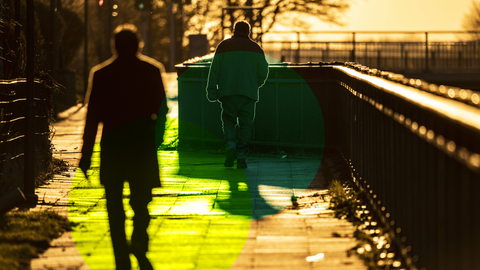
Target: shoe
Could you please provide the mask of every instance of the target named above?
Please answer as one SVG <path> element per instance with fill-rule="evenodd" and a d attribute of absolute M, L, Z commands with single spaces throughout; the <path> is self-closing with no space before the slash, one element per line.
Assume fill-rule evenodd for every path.
<path fill-rule="evenodd" d="M 235 159 L 236 159 L 236 155 L 235 150 L 231 149 L 228 149 L 226 158 L 224 164 L 225 167 L 233 167 Z"/>
<path fill-rule="evenodd" d="M 148 259 L 145 255 L 136 257 L 137 258 L 138 264 L 140 268 L 140 270 L 153 270 L 153 266 L 152 265 Z"/>
<path fill-rule="evenodd" d="M 153 270 L 153 266 L 152 265 L 146 256 L 146 253 L 137 251 L 136 253 L 135 249 L 132 253 L 137 259 L 140 270 Z"/>
<path fill-rule="evenodd" d="M 247 167 L 246 160 L 244 159 L 238 159 L 237 162 L 237 169 L 246 169 Z"/>
<path fill-rule="evenodd" d="M 140 270 L 153 270 L 153 267 L 151 263 L 148 259 L 146 255 L 146 254 L 148 247 L 148 242 L 144 242 L 144 245 L 137 245 L 133 242 L 130 246 L 130 253 L 134 255 L 137 259 Z M 133 235 L 132 234 L 132 239 L 136 239 L 138 242 L 138 239 L 133 237 L 135 236 Z M 143 248 L 141 247 L 144 246 Z"/>

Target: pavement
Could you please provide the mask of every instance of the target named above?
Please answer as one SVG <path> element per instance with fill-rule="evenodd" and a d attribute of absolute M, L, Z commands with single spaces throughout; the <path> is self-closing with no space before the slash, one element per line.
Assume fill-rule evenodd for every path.
<path fill-rule="evenodd" d="M 332 210 L 328 209 L 328 198 L 324 183 L 323 168 L 331 162 L 326 157 L 322 160 L 276 156 L 251 155 L 247 161 L 249 167 L 243 170 L 223 167 L 224 154 L 211 151 L 171 151 L 163 150 L 158 152 L 161 169 L 162 188 L 153 189 L 153 200 L 149 205 L 151 220 L 149 228 L 150 246 L 147 255 L 155 269 L 206 269 L 210 270 L 229 269 L 300 269 L 367 269 L 356 255 L 348 256 L 347 251 L 357 244 L 353 236 L 354 226 L 345 220 L 334 218 Z M 50 248 L 31 262 L 31 269 L 115 269 L 108 225 L 108 215 L 106 211 L 104 191 L 97 178 L 98 170 L 92 170 L 92 176 L 86 179 L 81 173 L 77 173 L 86 108 L 79 105 L 63 113 L 62 120 L 54 124 L 55 134 L 52 141 L 56 148 L 55 156 L 68 162 L 68 171 L 56 176 L 47 184 L 35 190 L 40 202 L 32 211 L 54 210 L 70 220 L 71 230 L 52 241 Z M 127 216 L 126 226 L 127 234 L 131 233 L 133 212 L 128 204 L 129 190 L 127 184 L 124 188 L 124 204 Z M 174 96 L 176 84 L 175 74 L 167 74 L 165 82 L 169 91 L 169 96 Z M 298 197 L 299 207 L 292 206 L 292 196 Z M 133 270 L 138 268 L 132 256 Z M 176 118 L 175 109 L 168 116 Z M 170 109 L 177 105 L 171 100 Z"/>

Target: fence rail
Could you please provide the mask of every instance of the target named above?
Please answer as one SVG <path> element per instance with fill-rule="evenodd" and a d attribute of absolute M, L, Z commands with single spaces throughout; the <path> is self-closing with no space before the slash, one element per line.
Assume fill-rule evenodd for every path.
<path fill-rule="evenodd" d="M 303 63 L 312 62 L 327 62 L 331 61 L 348 62 L 357 62 L 370 67 L 398 72 L 422 72 L 426 71 L 441 72 L 480 72 L 480 45 L 477 41 L 465 42 L 354 42 L 350 41 L 340 42 L 277 42 L 269 41 L 262 43 L 265 53 L 283 62 Z"/>
<path fill-rule="evenodd" d="M 480 204 L 476 194 L 480 186 L 480 108 L 476 105 L 462 103 L 458 101 L 429 93 L 418 88 L 408 86 L 377 77 L 368 75 L 344 66 L 335 66 L 333 73 L 335 81 L 332 85 L 332 106 L 323 114 L 326 118 L 333 117 L 336 124 L 327 132 L 327 136 L 334 136 L 334 144 L 338 146 L 351 166 L 356 184 L 364 190 L 373 209 L 379 216 L 399 244 L 398 252 L 406 256 L 409 269 L 477 269 L 477 256 L 480 252 L 480 233 L 477 228 L 480 223 L 478 212 Z"/>
<path fill-rule="evenodd" d="M 25 127 L 25 108 L 27 104 L 26 99 L 26 79 L 15 79 L 17 80 L 0 81 L 0 196 L 10 188 L 17 186 L 23 186 L 23 178 Z M 35 157 L 36 166 L 40 169 L 37 173 L 41 172 L 46 169 L 47 164 L 51 162 L 50 125 L 49 117 L 52 117 L 53 109 L 52 105 L 51 90 L 45 87 L 37 80 L 34 86 L 34 97 L 36 106 L 35 121 L 35 142 L 36 146 Z"/>

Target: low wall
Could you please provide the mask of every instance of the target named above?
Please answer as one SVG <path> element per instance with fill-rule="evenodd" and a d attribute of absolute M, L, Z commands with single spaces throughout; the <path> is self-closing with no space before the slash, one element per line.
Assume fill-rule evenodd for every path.
<path fill-rule="evenodd" d="M 329 75 L 331 68 L 324 68 L 324 72 L 318 72 L 319 65 L 310 65 L 292 66 L 280 64 L 274 64 L 269 67 L 269 75 L 265 84 L 259 91 L 259 101 L 256 108 L 256 116 L 254 124 L 253 144 L 321 148 L 325 147 L 325 124 L 321 106 L 328 107 L 329 86 L 333 81 Z M 186 143 L 193 141 L 217 141 L 223 138 L 221 117 L 221 108 L 219 102 L 209 102 L 206 97 L 206 86 L 209 68 L 209 63 L 205 64 L 185 65 L 177 65 L 178 76 L 179 124 L 179 143 Z"/>

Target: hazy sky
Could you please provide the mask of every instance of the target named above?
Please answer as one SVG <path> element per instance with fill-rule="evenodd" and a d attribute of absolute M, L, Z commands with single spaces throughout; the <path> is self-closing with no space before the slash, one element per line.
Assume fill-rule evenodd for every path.
<path fill-rule="evenodd" d="M 351 0 L 351 7 L 344 15 L 343 22 L 346 24 L 342 27 L 324 22 L 312 17 L 310 31 L 333 31 L 337 30 L 344 31 L 427 31 L 450 30 L 463 30 L 462 23 L 464 15 L 469 12 L 473 0 Z M 429 37 L 433 40 L 448 40 L 457 39 L 460 35 L 440 35 L 436 34 Z M 282 26 L 277 24 L 273 31 L 289 31 L 289 27 Z M 406 39 L 416 38 L 423 39 L 423 35 L 404 35 Z M 402 36 L 393 34 L 393 38 Z M 357 37 L 361 38 L 362 34 Z M 373 36 L 378 37 L 382 38 L 382 36 Z"/>
<path fill-rule="evenodd" d="M 350 10 L 345 14 L 347 19 L 348 24 L 346 28 L 349 30 L 462 30 L 462 21 L 464 14 L 468 12 L 471 5 L 471 0 L 353 0 Z M 339 27 L 328 27 L 334 29 Z"/>

